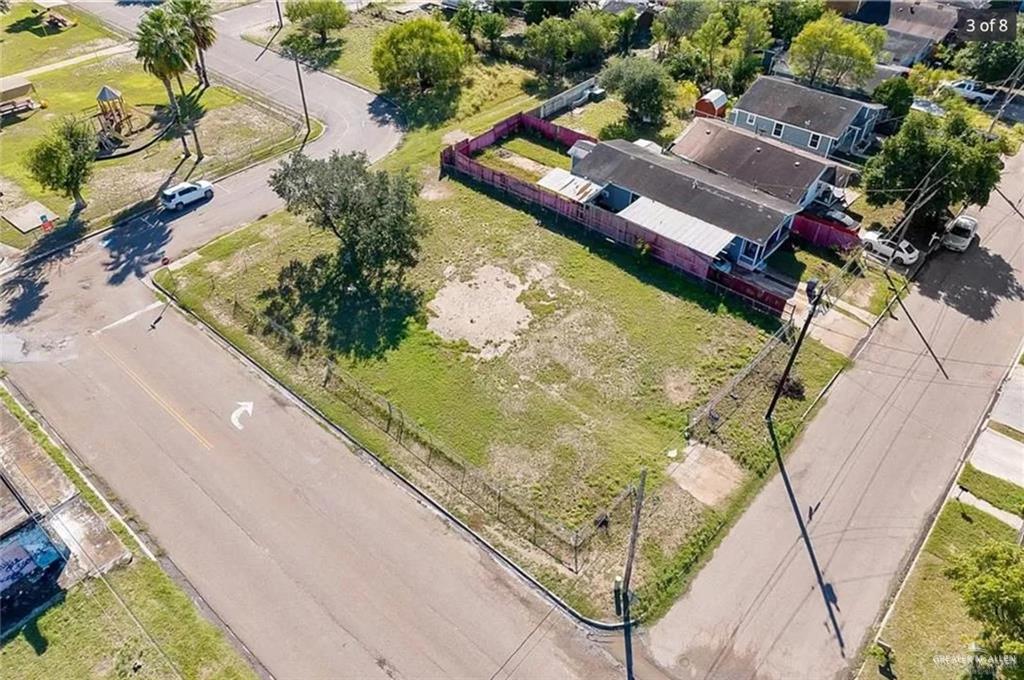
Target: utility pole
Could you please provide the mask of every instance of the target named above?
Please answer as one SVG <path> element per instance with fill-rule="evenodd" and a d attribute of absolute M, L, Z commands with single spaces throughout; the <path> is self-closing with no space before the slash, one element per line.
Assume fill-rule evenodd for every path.
<path fill-rule="evenodd" d="M 297 55 L 293 55 L 297 76 L 301 99 L 303 107 L 306 127 L 307 131 L 306 136 L 308 137 L 311 133 L 311 128 L 310 119 L 308 111 L 299 61 Z"/>
<path fill-rule="evenodd" d="M 282 12 L 280 4 L 280 0 L 275 0 L 276 9 L 278 20 L 278 26 L 277 26 L 279 30 L 283 28 L 283 19 Z"/>
<path fill-rule="evenodd" d="M 189 127 L 192 135 L 197 154 L 197 161 L 203 159 L 204 155 L 199 142 L 195 124 L 196 123 L 192 122 Z"/>
<path fill-rule="evenodd" d="M 773 397 L 763 418 L 770 423 L 772 416 L 782 392 L 785 383 L 789 375 L 805 336 L 814 317 L 822 298 L 822 292 L 818 290 L 818 282 L 815 278 L 807 282 L 806 291 L 811 305 L 782 375 L 776 387 Z"/>
<path fill-rule="evenodd" d="M 635 496 L 630 539 L 623 579 L 616 579 L 615 590 L 615 597 L 616 613 L 621 613 L 623 622 L 626 674 L 626 680 L 634 680 L 633 667 L 632 638 L 632 622 L 630 612 L 630 606 L 632 595 L 630 587 L 633 563 L 638 536 L 641 509 L 643 501 L 647 469 L 643 467 L 640 471 L 640 477 Z"/>

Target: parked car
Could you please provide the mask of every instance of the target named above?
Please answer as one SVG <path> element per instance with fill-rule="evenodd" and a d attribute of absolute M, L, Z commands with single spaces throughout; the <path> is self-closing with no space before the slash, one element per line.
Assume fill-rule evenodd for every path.
<path fill-rule="evenodd" d="M 870 231 L 863 234 L 861 238 L 865 251 L 876 255 L 885 260 L 892 260 L 903 265 L 912 265 L 920 258 L 920 252 L 911 244 L 905 240 L 897 242 L 884 236 L 879 231 Z"/>
<path fill-rule="evenodd" d="M 952 82 L 943 83 L 942 88 L 950 90 L 967 100 L 973 102 L 979 102 L 983 104 L 987 104 L 992 102 L 996 94 L 995 90 L 989 88 L 980 82 L 972 80 L 957 80 Z"/>
<path fill-rule="evenodd" d="M 826 218 L 842 225 L 848 229 L 856 231 L 859 227 L 859 222 L 842 210 L 836 208 L 832 208 L 827 210 L 823 213 Z"/>
<path fill-rule="evenodd" d="M 978 223 L 974 218 L 965 215 L 961 215 L 954 220 L 941 238 L 941 245 L 949 250 L 957 252 L 965 252 L 973 241 L 977 231 Z"/>
<path fill-rule="evenodd" d="M 165 209 L 174 210 L 181 210 L 187 205 L 203 199 L 211 199 L 213 195 L 213 186 L 210 182 L 203 180 L 193 182 L 184 182 L 171 187 L 161 192 L 161 204 Z"/>

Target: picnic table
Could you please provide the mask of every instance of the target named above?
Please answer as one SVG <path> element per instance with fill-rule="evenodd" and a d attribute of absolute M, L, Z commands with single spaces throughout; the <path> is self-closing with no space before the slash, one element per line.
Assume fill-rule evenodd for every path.
<path fill-rule="evenodd" d="M 75 25 L 75 22 L 59 13 L 51 10 L 47 12 L 45 21 L 48 26 L 57 30 L 61 30 Z"/>

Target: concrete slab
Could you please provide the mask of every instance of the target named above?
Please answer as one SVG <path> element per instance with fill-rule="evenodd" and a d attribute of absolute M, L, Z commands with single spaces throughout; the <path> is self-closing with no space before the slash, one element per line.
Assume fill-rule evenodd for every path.
<path fill-rule="evenodd" d="M 833 308 L 827 311 L 824 315 L 818 316 L 812 324 L 809 333 L 812 337 L 831 349 L 848 357 L 852 354 L 860 340 L 867 334 L 869 327 L 863 323 Z"/>
<path fill-rule="evenodd" d="M 0 408 L 0 466 L 33 511 L 43 514 L 72 498 L 77 492 L 73 484 L 32 437 L 9 412 Z"/>
<path fill-rule="evenodd" d="M 4 536 L 9 532 L 21 525 L 29 516 L 19 502 L 12 491 L 4 483 L 0 483 L 0 536 Z"/>
<path fill-rule="evenodd" d="M 56 220 L 58 215 L 37 201 L 33 201 L 15 209 L 6 212 L 1 216 L 22 233 L 28 233 L 40 227 L 45 218 L 47 220 Z"/>
<path fill-rule="evenodd" d="M 971 455 L 970 462 L 978 469 L 1024 487 L 1024 444 L 989 429 L 985 429 L 979 436 Z"/>
<path fill-rule="evenodd" d="M 71 552 L 66 568 L 62 573 L 59 581 L 62 587 L 68 588 L 87 576 L 105 572 L 120 564 L 128 562 L 131 558 L 131 554 L 109 528 L 104 520 L 96 514 L 81 496 L 77 496 L 69 502 L 63 505 L 48 521 L 48 525 L 61 539 Z"/>
<path fill-rule="evenodd" d="M 1019 431 L 1024 431 L 1024 367 L 1018 364 L 1011 373 L 1007 381 L 1003 386 L 999 397 L 991 414 L 992 419 L 1010 426 Z"/>
<path fill-rule="evenodd" d="M 670 471 L 671 476 L 681 488 L 706 505 L 713 506 L 725 500 L 728 496 L 743 480 L 745 474 L 742 468 L 726 454 L 702 444 L 693 444 L 687 447 L 684 460 Z"/>

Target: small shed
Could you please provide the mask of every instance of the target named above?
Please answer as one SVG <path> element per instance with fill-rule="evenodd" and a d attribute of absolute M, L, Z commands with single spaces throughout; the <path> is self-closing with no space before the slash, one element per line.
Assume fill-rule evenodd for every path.
<path fill-rule="evenodd" d="M 728 99 L 726 94 L 720 89 L 713 89 L 702 96 L 696 103 L 694 108 L 697 115 L 707 117 L 715 117 L 720 118 L 724 117 L 726 104 Z"/>

